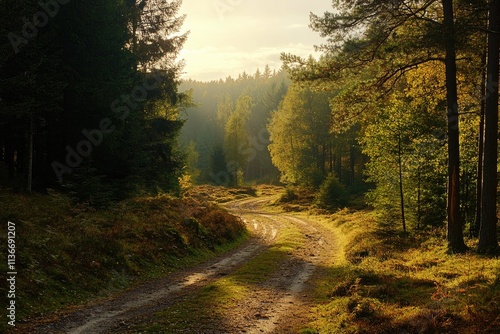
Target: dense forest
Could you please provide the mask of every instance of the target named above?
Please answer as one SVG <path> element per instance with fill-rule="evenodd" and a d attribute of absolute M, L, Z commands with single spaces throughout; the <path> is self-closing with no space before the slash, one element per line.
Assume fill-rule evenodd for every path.
<path fill-rule="evenodd" d="M 142 192 L 175 191 L 182 168 L 181 154 L 177 150 L 176 139 L 182 125 L 178 115 L 188 98 L 177 91 L 181 66 L 176 57 L 188 35 L 179 33 L 184 17 L 178 14 L 182 1 L 103 1 L 95 2 L 73 1 L 49 1 L 38 4 L 27 1 L 1 1 L 0 6 L 2 17 L 0 25 L 2 39 L 0 65 L 0 145 L 2 149 L 2 160 L 6 168 L 2 168 L 2 180 L 23 189 L 41 191 L 48 188 L 62 187 L 81 200 L 102 203 L 127 197 Z"/>
<path fill-rule="evenodd" d="M 358 8 L 344 7 L 345 17 L 311 17 L 313 28 L 326 36 L 333 36 L 329 43 L 319 48 L 326 53 L 320 60 L 298 58 L 292 55 L 283 54 L 284 70 L 274 74 L 267 68 L 252 75 L 243 73 L 239 77 L 205 83 L 192 81 L 183 82 L 183 88 L 192 90 L 194 107 L 188 110 L 182 138 L 188 153 L 190 181 L 226 185 L 279 181 L 287 185 L 313 189 L 320 192 L 318 205 L 328 207 L 345 204 L 350 195 L 368 190 L 366 201 L 382 213 L 385 221 L 401 224 L 403 231 L 440 226 L 448 219 L 450 248 L 454 252 L 464 251 L 463 230 L 475 237 L 480 231 L 482 211 L 489 200 L 496 206 L 496 186 L 493 196 L 482 196 L 489 176 L 496 185 L 497 157 L 496 135 L 485 136 L 485 126 L 495 127 L 497 121 L 486 111 L 497 88 L 485 65 L 492 63 L 486 55 L 485 31 L 469 28 L 472 23 L 485 26 L 487 8 L 479 4 L 461 4 L 456 9 L 456 41 L 452 58 L 435 27 L 444 28 L 441 23 L 427 15 L 438 15 L 441 8 L 437 3 L 426 3 L 418 13 L 395 5 L 373 4 Z M 367 25 L 367 36 L 357 36 L 354 23 Z M 482 248 L 486 253 L 495 248 L 496 242 L 492 240 L 492 245 Z M 488 177 L 483 172 L 491 163 L 494 168 Z M 494 216 L 482 220 L 496 225 L 496 212 Z M 393 15 L 394 21 L 382 23 L 382 18 Z M 354 37 L 346 41 L 345 37 L 350 28 Z"/>
<path fill-rule="evenodd" d="M 1 62 L 1 111 L 2 179 L 29 191 L 61 186 L 82 201 L 104 202 L 145 192 L 178 192 L 181 186 L 201 182 L 233 187 L 246 183 L 281 183 L 318 189 L 338 180 L 338 191 L 354 193 L 370 188 L 367 201 L 405 229 L 439 225 L 448 218 L 450 248 L 463 252 L 463 229 L 477 236 L 481 225 L 490 227 L 486 235 L 495 235 L 497 185 L 498 71 L 495 64 L 497 36 L 485 32 L 496 29 L 493 10 L 482 2 L 418 2 L 411 6 L 397 3 L 362 2 L 340 4 L 338 15 L 311 16 L 311 27 L 329 40 L 318 49 L 325 54 L 318 60 L 283 54 L 284 68 L 277 72 L 268 68 L 213 82 L 179 81 L 182 64 L 175 59 L 188 35 L 179 33 L 184 18 L 178 14 L 181 2 L 156 2 L 48 3 L 41 8 L 21 2 L 2 1 L 4 17 L 1 28 L 5 34 Z M 36 12 L 17 32 L 13 14 Z M 487 253 L 497 243 L 493 238 L 480 247 Z"/>
<path fill-rule="evenodd" d="M 192 107 L 187 109 L 183 116 L 185 120 L 181 136 L 183 144 L 187 152 L 189 174 L 194 182 L 203 183 L 209 183 L 226 186 L 235 185 L 241 185 L 245 182 L 278 182 L 279 176 L 278 170 L 273 166 L 268 149 L 269 137 L 267 126 L 271 113 L 276 110 L 287 90 L 289 83 L 286 73 L 273 71 L 267 66 L 263 71 L 257 70 L 253 76 L 243 73 L 236 79 L 229 77 L 223 80 L 208 82 L 201 82 L 190 80 L 184 81 L 179 88 L 184 91 L 192 92 Z"/>
<path fill-rule="evenodd" d="M 278 183 L 335 193 L 331 200 L 368 190 L 367 201 L 390 221 L 401 223 L 403 230 L 441 225 L 447 219 L 450 250 L 464 252 L 463 230 L 481 236 L 480 250 L 487 253 L 496 248 L 498 145 L 498 46 L 496 2 L 428 1 L 406 2 L 348 2 L 336 4 L 337 14 L 311 15 L 311 27 L 328 40 L 317 49 L 323 52 L 321 59 L 305 59 L 283 53 L 284 67 L 278 71 L 267 68 L 208 83 L 179 79 L 182 63 L 176 59 L 188 35 L 180 33 L 184 17 L 178 13 L 182 1 L 106 1 L 97 3 L 52 1 L 39 6 L 17 1 L 1 1 L 1 33 L 7 37 L 2 44 L 0 88 L 2 183 L 30 192 L 54 188 L 62 189 L 81 201 L 90 201 L 97 205 L 145 193 L 179 193 L 182 187 L 205 182 L 225 186 L 261 183 Z M 26 14 L 23 26 L 14 18 Z"/>
<path fill-rule="evenodd" d="M 344 186 L 358 192 L 366 188 L 363 176 L 363 166 L 367 160 L 357 139 L 361 128 L 354 126 L 341 133 L 331 132 L 331 110 L 328 101 L 335 96 L 335 92 L 320 92 L 290 81 L 286 71 L 272 71 L 267 67 L 262 71 L 258 69 L 254 75 L 243 73 L 236 79 L 230 77 L 223 80 L 208 82 L 187 81 L 182 83 L 181 88 L 192 92 L 193 107 L 187 109 L 181 137 L 187 156 L 187 170 L 190 182 L 207 183 L 224 186 L 263 183 L 286 184 L 317 190 L 330 174 L 335 174 Z"/>
<path fill-rule="evenodd" d="M 480 235 L 478 250 L 486 253 L 495 252 L 498 246 L 497 237 L 498 110 L 499 44 L 499 5 L 497 1 L 421 1 L 409 2 L 350 1 L 336 3 L 336 13 L 325 13 L 323 17 L 311 14 L 311 28 L 327 38 L 326 43 L 317 48 L 324 53 L 320 60 L 302 58 L 283 53 L 282 58 L 293 80 L 305 83 L 320 91 L 339 90 L 338 94 L 331 100 L 333 131 L 341 132 L 355 125 L 360 126 L 362 134 L 359 138 L 365 154 L 371 159 L 366 166 L 368 179 L 376 184 L 376 188 L 368 194 L 372 205 L 388 214 L 397 215 L 406 231 L 407 221 L 417 226 L 438 223 L 447 219 L 449 249 L 453 252 L 463 252 L 466 248 L 463 239 L 463 230 L 466 225 L 472 235 Z"/>
<path fill-rule="evenodd" d="M 33 326 L 50 326 L 47 314 L 69 306 L 73 309 L 97 296 L 109 296 L 152 279 L 164 277 L 163 283 L 149 282 L 150 287 L 129 290 L 124 298 L 138 302 L 107 304 L 99 321 L 90 321 L 91 316 L 78 316 L 73 325 L 108 331 L 126 324 L 141 333 L 174 328 L 196 332 L 204 321 L 220 331 L 221 325 L 272 332 L 277 319 L 289 317 L 285 305 L 301 308 L 296 319 L 280 326 L 294 325 L 303 320 L 336 333 L 442 332 L 451 333 L 464 324 L 471 332 L 492 333 L 499 329 L 500 281 L 498 262 L 499 177 L 498 114 L 499 98 L 500 0 L 414 0 L 402 1 L 358 0 L 332 1 L 332 11 L 310 15 L 310 28 L 325 40 L 316 49 L 317 58 L 281 53 L 281 69 L 268 66 L 212 81 L 191 80 L 179 55 L 189 37 L 183 26 L 182 0 L 43 0 L 0 0 L 0 218 L 9 231 L 0 235 L 0 241 L 10 254 L 0 269 L 10 275 L 10 323 L 0 323 L 0 331 L 15 326 L 17 301 L 18 318 L 38 317 Z M 237 1 L 216 1 L 213 8 L 230 12 L 242 9 Z M 252 307 L 265 304 L 276 314 L 267 315 Z M 302 290 L 314 291 L 319 307 L 311 308 L 313 298 Z M 64 332 L 71 320 L 55 324 Z M 352 325 L 370 330 L 350 331 Z M 26 320 L 26 333 L 35 328 Z M 232 320 L 239 315 L 245 326 Z M 485 320 L 489 328 L 478 329 Z"/>

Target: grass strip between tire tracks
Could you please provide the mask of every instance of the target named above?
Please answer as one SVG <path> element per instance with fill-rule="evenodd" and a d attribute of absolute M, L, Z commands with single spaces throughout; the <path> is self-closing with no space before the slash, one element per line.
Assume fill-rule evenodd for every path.
<path fill-rule="evenodd" d="M 153 315 L 146 324 L 141 325 L 130 331 L 144 333 L 153 333 L 196 332 L 202 330 L 208 331 L 212 330 L 216 332 L 227 318 L 229 312 L 240 305 L 246 299 L 259 288 L 259 284 L 264 282 L 278 270 L 281 263 L 296 249 L 305 244 L 305 239 L 298 229 L 292 225 L 287 225 L 280 230 L 273 245 L 244 264 L 233 272 L 203 287 L 193 295 L 189 295 L 179 303 Z"/>

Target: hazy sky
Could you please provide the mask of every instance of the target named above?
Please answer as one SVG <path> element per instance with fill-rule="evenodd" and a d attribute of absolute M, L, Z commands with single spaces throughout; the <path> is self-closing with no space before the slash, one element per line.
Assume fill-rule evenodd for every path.
<path fill-rule="evenodd" d="M 282 66 L 279 58 L 280 52 L 290 52 L 297 55 L 306 56 L 314 53 L 314 45 L 321 44 L 323 40 L 309 28 L 309 13 L 321 14 L 332 9 L 331 4 L 333 0 L 184 0 L 181 12 L 187 15 L 183 30 L 190 30 L 190 36 L 180 56 L 186 63 L 183 77 L 199 80 L 214 80 L 225 78 L 229 75 L 235 77 L 244 71 L 250 74 L 254 74 L 257 68 L 263 69 L 267 63 L 272 68 L 278 69 Z"/>

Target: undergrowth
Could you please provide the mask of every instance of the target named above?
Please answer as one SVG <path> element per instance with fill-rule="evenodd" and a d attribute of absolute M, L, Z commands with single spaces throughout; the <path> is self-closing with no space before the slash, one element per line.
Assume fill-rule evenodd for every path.
<path fill-rule="evenodd" d="M 16 298 L 17 324 L 21 324 L 31 317 L 43 316 L 55 310 L 101 296 L 151 278 L 156 277 L 195 262 L 201 261 L 243 238 L 246 234 L 243 222 L 213 204 L 202 203 L 192 198 L 182 200 L 164 196 L 139 198 L 120 202 L 105 210 L 97 210 L 85 205 L 73 206 L 69 198 L 58 193 L 47 195 L 14 195 L 1 190 L 0 195 L 0 218 L 5 232 L 0 234 L 0 243 L 6 255 L 7 239 L 7 222 L 12 221 L 16 226 L 16 267 L 17 273 Z M 2 272 L 7 272 L 5 257 L 0 266 Z M 1 294 L 5 295 L 4 284 Z M 7 327 L 0 327 L 1 333 Z M 0 326 L 6 326 L 4 321 Z"/>
<path fill-rule="evenodd" d="M 249 197 L 253 197 L 257 196 L 257 190 L 255 187 L 251 187 L 229 188 L 220 186 L 204 185 L 193 187 L 186 190 L 183 195 L 186 198 L 191 198 L 203 201 L 207 200 L 218 203 L 224 203 L 240 199 L 244 199 Z"/>
<path fill-rule="evenodd" d="M 332 215 L 330 220 L 322 223 L 335 232 L 343 249 L 334 266 L 326 269 L 327 274 L 317 279 L 315 283 L 318 306 L 314 310 L 315 321 L 307 326 L 319 333 L 500 333 L 500 264 L 498 259 L 483 257 L 474 253 L 462 255 L 448 255 L 444 231 L 438 229 L 407 236 L 378 224 L 373 213 L 367 211 L 354 213 L 344 210 Z M 468 245 L 473 248 L 471 240 Z"/>

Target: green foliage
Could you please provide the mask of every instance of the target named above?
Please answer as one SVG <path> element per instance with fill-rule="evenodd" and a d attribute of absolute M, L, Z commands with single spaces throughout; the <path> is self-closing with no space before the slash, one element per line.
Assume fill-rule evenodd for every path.
<path fill-rule="evenodd" d="M 287 187 L 286 189 L 285 187 L 285 192 L 280 198 L 280 202 L 284 202 L 284 203 L 293 201 L 298 199 L 299 198 L 294 189 Z"/>
<path fill-rule="evenodd" d="M 196 184 L 201 172 L 198 168 L 199 154 L 196 149 L 196 145 L 192 140 L 185 149 L 186 159 L 185 158 L 186 164 L 184 174 L 189 177 L 189 183 Z"/>
<path fill-rule="evenodd" d="M 234 104 L 229 94 L 226 94 L 223 99 L 218 102 L 217 107 L 217 119 L 220 124 L 224 127 L 234 110 Z"/>
<path fill-rule="evenodd" d="M 240 185 L 240 178 L 239 174 L 242 173 L 247 164 L 249 157 L 248 152 L 244 149 L 248 147 L 249 139 L 247 124 L 252 112 L 253 100 L 249 95 L 242 95 L 236 100 L 235 110 L 231 112 L 225 125 L 224 147 L 229 166 L 229 171 L 233 176 L 233 180 L 236 181 L 236 186 Z"/>
<path fill-rule="evenodd" d="M 498 106 L 490 92 L 477 94 L 486 84 L 482 81 L 485 75 L 498 74 L 495 70 L 484 71 L 485 65 L 498 64 L 497 53 L 487 53 L 497 57 L 487 62 L 482 60 L 487 48 L 485 29 L 469 29 L 473 25 L 486 28 L 488 24 L 496 24 L 497 15 L 493 14 L 488 19 L 486 3 L 479 1 L 416 1 L 407 3 L 399 1 L 333 1 L 333 10 L 319 15 L 311 14 L 311 28 L 328 41 L 318 49 L 324 53 L 318 60 L 283 54 L 282 59 L 293 80 L 322 89 L 342 89 L 332 100 L 333 120 L 332 124 L 335 131 L 342 131 L 355 124 L 360 124 L 366 132 L 365 151 L 370 157 L 367 176 L 378 187 L 368 196 L 371 203 L 385 212 L 390 220 L 400 219 L 405 221 L 403 212 L 406 206 L 406 217 L 416 226 L 439 224 L 448 216 L 450 248 L 461 252 L 465 249 L 462 232 L 463 225 L 462 218 L 471 223 L 476 211 L 474 204 L 477 179 L 477 146 L 474 139 L 478 136 L 477 116 L 482 100 L 491 101 L 492 129 L 497 127 Z M 408 96 L 418 100 L 424 116 L 440 112 L 447 123 L 436 117 L 434 127 L 429 123 L 419 123 L 417 111 L 407 127 L 388 116 L 386 120 L 380 119 L 380 111 L 392 105 L 394 91 L 399 95 L 396 99 L 403 104 L 408 103 Z M 489 216 L 488 235 L 496 238 L 495 227 L 495 204 L 493 200 L 495 190 L 493 185 L 487 198 L 482 198 Z M 367 149 L 366 143 L 377 141 L 369 137 L 376 133 L 379 126 L 383 145 L 373 145 Z M 492 179 L 496 179 L 496 172 L 492 167 L 497 161 L 491 161 L 484 166 Z M 491 141 L 486 140 L 486 146 L 496 148 L 498 139 L 493 129 Z M 446 185 L 442 169 L 447 164 L 448 181 Z M 395 118 L 407 119 L 403 114 Z M 497 154 L 486 154 L 490 158 Z M 443 185 L 448 187 L 446 194 Z"/>
<path fill-rule="evenodd" d="M 234 175 L 228 172 L 228 169 L 226 156 L 223 146 L 215 146 L 210 157 L 210 166 L 209 172 L 210 178 L 209 182 L 216 185 L 223 186 L 228 186 L 234 184 Z"/>
<path fill-rule="evenodd" d="M 102 181 L 103 177 L 96 176 L 96 170 L 87 164 L 79 168 L 73 173 L 69 175 L 67 180 L 64 184 L 64 188 L 76 203 L 85 203 L 96 208 L 103 208 L 109 206 L 112 202 L 121 199 L 116 196 L 120 193 L 116 190 L 117 184 L 107 185 Z M 122 196 L 129 193 L 126 189 L 122 189 Z"/>
<path fill-rule="evenodd" d="M 368 181 L 376 183 L 376 188 L 370 191 L 367 198 L 371 204 L 385 214 L 384 219 L 392 221 L 401 219 L 401 196 L 406 210 L 406 218 L 412 226 L 419 228 L 425 225 L 439 225 L 443 223 L 445 218 L 444 204 L 445 200 L 446 173 L 444 169 L 445 163 L 445 149 L 440 140 L 429 134 L 438 131 L 438 125 L 444 121 L 438 114 L 415 101 L 405 101 L 398 100 L 379 112 L 377 120 L 366 128 L 365 136 L 361 139 L 364 151 L 371 159 L 366 166 Z M 399 168 L 401 167 L 402 191 L 401 194 Z"/>
<path fill-rule="evenodd" d="M 290 87 L 277 111 L 273 113 L 268 128 L 270 135 L 271 143 L 269 147 L 273 163 L 280 171 L 282 182 L 317 187 L 322 181 L 326 175 L 326 151 L 331 139 L 329 132 L 330 118 L 330 110 L 328 104 L 328 94 L 322 93 L 316 93 L 309 89 L 295 84 Z"/>
<path fill-rule="evenodd" d="M 320 187 L 318 194 L 316 198 L 316 202 L 321 208 L 330 209 L 338 208 L 342 208 L 348 203 L 349 197 L 345 187 L 339 180 L 337 176 L 334 173 L 330 173 Z"/>
<path fill-rule="evenodd" d="M 288 87 L 288 80 L 285 72 L 273 72 L 269 68 L 252 76 L 242 75 L 237 78 L 228 77 L 224 80 L 208 82 L 200 82 L 188 80 L 181 84 L 181 89 L 192 89 L 194 106 L 187 109 L 186 121 L 182 131 L 181 139 L 185 146 L 191 141 L 195 142 L 199 153 L 200 182 L 214 183 L 214 175 L 222 171 L 227 172 L 228 167 L 219 168 L 215 172 L 211 167 L 211 157 L 215 147 L 220 146 L 225 147 L 225 153 L 228 157 L 228 162 L 239 160 L 238 167 L 246 182 L 277 182 L 279 173 L 272 163 L 267 147 L 269 143 L 268 135 L 266 128 L 271 112 L 276 109 Z M 243 114 L 233 115 L 237 107 L 237 100 L 246 96 L 252 99 L 250 111 L 245 117 L 245 127 L 240 127 Z M 235 132 L 241 133 L 245 132 L 246 136 L 239 136 L 238 150 L 232 146 L 237 145 L 235 140 L 228 142 L 229 138 L 235 139 Z M 237 132 L 232 126 L 228 127 L 228 121 L 241 129 Z M 228 168 L 234 170 L 236 164 L 232 163 Z M 219 185 L 225 183 L 216 181 Z"/>

